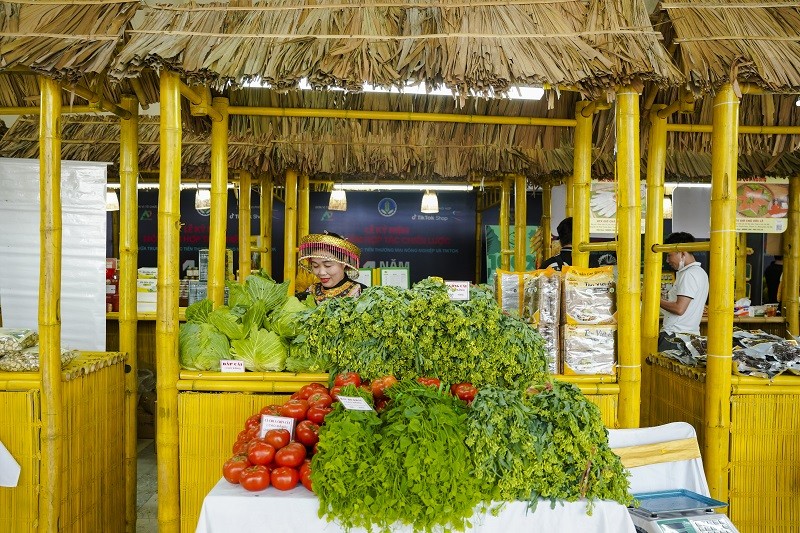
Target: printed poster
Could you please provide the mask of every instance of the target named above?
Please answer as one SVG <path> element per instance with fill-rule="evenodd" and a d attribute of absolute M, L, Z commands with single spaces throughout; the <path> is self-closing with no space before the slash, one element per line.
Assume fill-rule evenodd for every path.
<path fill-rule="evenodd" d="M 736 231 L 743 233 L 781 233 L 786 230 L 788 222 L 787 215 L 789 206 L 788 199 L 788 178 L 757 178 L 752 180 L 737 182 L 737 208 Z"/>

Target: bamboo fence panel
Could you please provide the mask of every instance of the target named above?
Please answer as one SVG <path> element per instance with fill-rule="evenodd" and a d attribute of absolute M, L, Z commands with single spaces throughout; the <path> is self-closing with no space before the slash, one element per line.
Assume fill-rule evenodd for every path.
<path fill-rule="evenodd" d="M 705 378 L 704 371 L 682 365 L 664 357 L 652 354 L 648 359 L 651 387 L 649 392 L 650 412 L 649 427 L 679 421 L 691 423 L 697 434 L 698 443 L 702 449 L 705 435 L 703 420 L 704 410 Z M 649 401 L 643 393 L 643 401 Z"/>
<path fill-rule="evenodd" d="M 122 416 L 124 397 L 124 357 L 118 353 L 83 353 L 62 370 L 64 423 L 62 496 L 60 515 L 61 530 L 66 532 L 93 531 L 124 531 L 124 512 L 125 498 L 123 441 L 124 423 Z M 19 484 L 16 488 L 0 488 L 0 532 L 13 533 L 35 529 L 38 523 L 38 504 L 41 439 L 41 379 L 28 380 L 28 373 L 1 372 L 0 380 L 6 390 L 0 390 L 0 408 L 4 414 L 0 419 L 0 438 L 22 468 Z"/>
<path fill-rule="evenodd" d="M 605 395 L 593 395 L 587 394 L 585 396 L 588 401 L 598 406 L 601 412 L 603 424 L 608 428 L 619 428 L 618 417 L 619 394 Z"/>

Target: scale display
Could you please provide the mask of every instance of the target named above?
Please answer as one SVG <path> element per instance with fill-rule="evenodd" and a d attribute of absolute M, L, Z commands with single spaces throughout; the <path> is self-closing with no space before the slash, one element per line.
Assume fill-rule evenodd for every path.
<path fill-rule="evenodd" d="M 726 503 L 684 489 L 634 494 L 635 499 L 640 503 L 638 508 L 629 508 L 637 533 L 738 533 L 737 529 L 724 514 L 716 513 L 715 509 L 726 507 Z"/>

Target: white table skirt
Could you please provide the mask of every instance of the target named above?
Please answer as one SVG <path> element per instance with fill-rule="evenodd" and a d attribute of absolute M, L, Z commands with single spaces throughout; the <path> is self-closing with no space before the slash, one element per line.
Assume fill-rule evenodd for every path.
<path fill-rule="evenodd" d="M 289 491 L 279 491 L 273 488 L 258 492 L 247 492 L 238 485 L 229 484 L 223 477 L 204 499 L 195 533 L 242 533 L 270 531 L 338 533 L 344 531 L 339 525 L 318 517 L 319 504 L 317 497 L 301 485 Z M 542 500 L 534 513 L 530 513 L 525 502 L 506 503 L 499 515 L 483 514 L 473 516 L 471 532 L 504 532 L 583 533 L 636 533 L 627 508 L 613 501 L 596 501 L 591 517 L 586 514 L 586 501 L 558 503 L 554 509 L 550 509 L 550 502 Z M 414 531 L 410 525 L 392 530 L 407 532 Z"/>

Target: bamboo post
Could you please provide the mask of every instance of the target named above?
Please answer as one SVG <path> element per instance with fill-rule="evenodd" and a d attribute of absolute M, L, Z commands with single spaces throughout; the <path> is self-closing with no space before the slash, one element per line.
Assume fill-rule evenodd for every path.
<path fill-rule="evenodd" d="M 574 176 L 569 176 L 565 181 L 565 217 L 572 217 L 574 212 Z"/>
<path fill-rule="evenodd" d="M 543 229 L 542 238 L 542 247 L 543 257 L 537 259 L 537 266 L 550 257 L 551 253 L 552 241 L 551 224 L 552 226 L 552 185 L 548 183 L 542 186 L 542 210 L 541 225 Z"/>
<path fill-rule="evenodd" d="M 260 231 L 261 243 L 260 268 L 265 270 L 268 274 L 272 275 L 272 226 L 273 204 L 273 191 L 274 185 L 271 177 L 263 177 L 260 181 L 259 197 L 260 207 Z"/>
<path fill-rule="evenodd" d="M 251 228 L 251 173 L 242 169 L 239 173 L 239 225 L 238 229 L 239 233 L 239 282 L 244 283 L 251 270 L 250 244 Z"/>
<path fill-rule="evenodd" d="M 137 304 L 138 224 L 138 200 L 137 187 L 138 165 L 138 100 L 135 96 L 124 95 L 120 106 L 130 112 L 130 119 L 120 119 L 120 256 L 120 265 L 119 350 L 127 354 L 127 364 L 130 370 L 126 375 L 125 418 L 125 440 L 126 532 L 134 533 L 136 528 L 137 460 L 137 407 L 138 403 Z"/>
<path fill-rule="evenodd" d="M 663 241 L 663 208 L 667 134 L 666 128 L 667 118 L 661 118 L 658 114 L 666 105 L 654 105 L 649 113 L 650 125 L 647 162 L 646 217 L 644 255 L 644 274 L 642 306 L 641 343 L 641 359 L 658 352 L 658 342 L 661 292 L 662 253 L 653 251 L 652 246 Z M 645 397 L 641 404 L 641 424 L 649 427 L 650 388 L 648 366 L 642 367 L 642 389 Z"/>
<path fill-rule="evenodd" d="M 617 289 L 618 325 L 617 330 L 620 392 L 618 417 L 621 428 L 639 427 L 640 415 L 641 354 L 640 324 L 641 316 L 640 282 L 641 246 L 641 199 L 639 133 L 639 93 L 631 87 L 627 86 L 617 90 L 616 96 L 617 166 L 618 187 L 617 236 L 618 279 Z"/>
<path fill-rule="evenodd" d="M 298 183 L 297 216 L 297 236 L 298 240 L 309 234 L 310 198 L 309 177 L 307 173 L 302 173 L 299 177 Z"/>
<path fill-rule="evenodd" d="M 788 333 L 795 336 L 800 335 L 800 283 L 800 176 L 792 176 L 789 181 L 789 208 L 787 226 L 783 241 L 784 263 L 781 303 L 783 307 L 782 312 Z"/>
<path fill-rule="evenodd" d="M 747 256 L 747 233 L 737 233 L 737 242 L 735 264 L 734 301 L 746 297 L 746 286 L 747 282 L 746 278 Z"/>
<path fill-rule="evenodd" d="M 500 239 L 500 268 L 507 271 L 510 270 L 510 222 L 510 182 L 508 178 L 504 178 L 501 183 L 501 193 L 499 219 Z"/>
<path fill-rule="evenodd" d="M 480 209 L 476 211 L 475 226 L 475 273 L 474 282 L 478 284 L 481 278 L 482 256 L 482 225 L 483 213 Z"/>
<path fill-rule="evenodd" d="M 41 76 L 39 80 L 41 96 L 40 107 L 39 152 L 40 240 L 40 266 L 38 314 L 39 344 L 41 357 L 42 405 L 41 456 L 39 506 L 39 531 L 44 532 L 58 531 L 62 494 L 63 407 L 62 402 L 60 298 L 61 289 L 62 220 L 61 203 L 61 87 L 57 81 Z"/>
<path fill-rule="evenodd" d="M 157 393 L 158 402 L 156 443 L 157 447 L 158 485 L 158 530 L 163 533 L 178 533 L 180 526 L 179 497 L 179 441 L 177 384 L 179 373 L 177 352 L 178 312 L 179 295 L 178 290 L 180 211 L 181 146 L 182 138 L 180 94 L 180 80 L 177 74 L 163 70 L 160 79 L 160 155 L 158 222 L 156 347 Z"/>
<path fill-rule="evenodd" d="M 704 414 L 705 435 L 704 444 L 704 467 L 712 498 L 728 501 L 728 469 L 730 430 L 730 404 L 733 316 L 733 276 L 736 240 L 735 227 L 737 187 L 736 180 L 737 172 L 739 101 L 731 84 L 727 83 L 720 88 L 714 98 L 712 144 L 711 231 L 710 254 L 710 279 L 713 285 L 709 291 L 707 376 L 705 389 Z"/>
<path fill-rule="evenodd" d="M 573 264 L 580 267 L 589 267 L 589 253 L 579 251 L 579 243 L 588 243 L 590 239 L 589 222 L 589 196 L 591 180 L 592 126 L 593 114 L 584 115 L 585 108 L 590 104 L 586 100 L 576 103 L 576 125 L 574 133 L 573 203 L 573 236 L 572 240 L 573 248 L 572 254 Z M 566 195 L 569 197 L 569 190 Z"/>
<path fill-rule="evenodd" d="M 215 308 L 223 305 L 224 301 L 226 270 L 225 265 L 226 255 L 228 204 L 228 129 L 229 119 L 227 98 L 215 97 L 213 101 L 213 107 L 221 116 L 221 120 L 212 120 L 211 145 L 211 205 L 207 284 L 207 290 L 208 298 L 212 300 Z"/>
<path fill-rule="evenodd" d="M 515 212 L 514 216 L 515 226 L 515 261 L 514 270 L 517 272 L 524 272 L 526 268 L 527 234 L 527 199 L 526 192 L 527 184 L 525 176 L 518 174 L 514 176 L 514 182 Z"/>
<path fill-rule="evenodd" d="M 295 291 L 296 266 L 297 230 L 297 218 L 298 176 L 297 171 L 287 168 L 285 176 L 285 209 L 284 232 L 284 280 L 289 280 L 288 294 L 293 295 Z"/>

